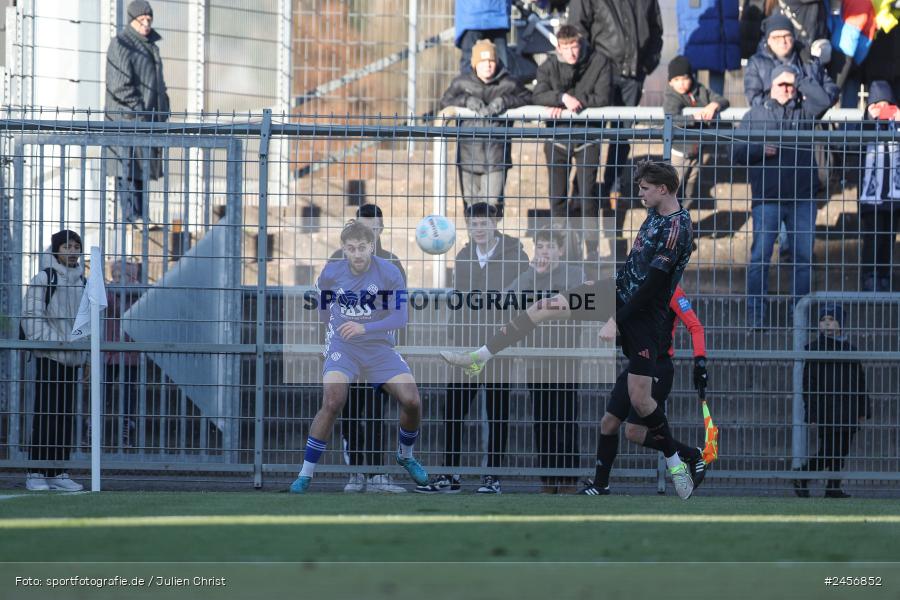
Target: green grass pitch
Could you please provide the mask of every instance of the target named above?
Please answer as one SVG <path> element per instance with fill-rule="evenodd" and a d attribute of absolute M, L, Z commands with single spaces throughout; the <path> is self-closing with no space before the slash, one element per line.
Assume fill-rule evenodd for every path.
<path fill-rule="evenodd" d="M 214 598 L 218 600 L 251 597 L 415 599 L 500 598 L 555 600 L 566 598 L 708 598 L 897 598 L 900 582 L 900 559 L 900 505 L 894 501 L 775 498 L 697 497 L 685 502 L 671 496 L 622 496 L 590 497 L 513 494 L 491 497 L 468 495 L 439 496 L 312 493 L 304 496 L 265 492 L 152 493 L 110 492 L 99 494 L 24 494 L 0 500 L 0 599 L 9 598 Z M 9 582 L 21 573 L 56 574 L 190 575 L 229 576 L 228 589 L 163 587 L 93 590 L 90 595 L 72 595 L 72 590 L 11 588 Z M 882 587 L 825 589 L 825 576 L 880 576 Z M 47 565 L 71 561 L 78 565 Z"/>
<path fill-rule="evenodd" d="M 352 495 L 315 493 L 300 497 L 282 493 L 150 493 L 110 492 L 101 494 L 32 495 L 0 501 L 0 560 L 99 561 L 452 561 L 858 561 L 896 559 L 900 532 L 900 504 L 892 501 L 771 498 L 696 497 L 686 502 L 668 496 L 558 497 L 520 494 L 497 496 Z M 185 522 L 154 522 L 151 517 L 188 516 L 196 518 Z M 470 521 L 453 522 L 453 516 L 469 517 Z M 110 524 L 105 517 L 123 519 Z M 188 530 L 190 536 L 172 535 Z M 356 519 L 342 522 L 341 515 Z"/>

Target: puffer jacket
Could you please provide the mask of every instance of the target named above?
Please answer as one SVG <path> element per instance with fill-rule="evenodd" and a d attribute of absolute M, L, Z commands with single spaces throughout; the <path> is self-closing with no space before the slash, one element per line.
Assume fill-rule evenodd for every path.
<path fill-rule="evenodd" d="M 804 364 L 803 381 L 804 401 L 807 411 L 808 422 L 823 425 L 837 425 L 856 426 L 861 418 L 868 418 L 872 412 L 866 389 L 865 373 L 862 364 L 857 360 L 823 359 L 819 360 L 811 359 Z M 853 352 L 857 349 L 848 341 L 820 334 L 817 340 L 807 345 L 806 350 L 812 352 Z"/>
<path fill-rule="evenodd" d="M 510 22 L 511 0 L 456 0 L 455 5 L 455 17 L 454 21 L 455 31 L 454 42 L 456 46 L 460 47 L 462 38 L 467 30 L 479 31 L 488 30 L 510 30 Z"/>
<path fill-rule="evenodd" d="M 161 37 L 154 29 L 146 39 L 130 27 L 126 26 L 110 43 L 107 51 L 105 109 L 106 120 L 146 121 L 165 122 L 169 119 L 170 107 L 166 84 L 164 79 L 162 62 L 157 44 Z M 110 157 L 116 160 L 117 176 L 137 181 L 143 178 L 144 158 L 149 158 L 149 172 L 146 176 L 152 180 L 158 179 L 163 175 L 159 148 L 134 147 L 114 146 L 107 149 Z"/>
<path fill-rule="evenodd" d="M 562 95 L 566 93 L 578 99 L 586 109 L 607 106 L 612 102 L 612 65 L 604 55 L 591 49 L 584 41 L 582 52 L 574 66 L 560 60 L 556 55 L 550 55 L 538 69 L 531 101 L 537 105 L 553 107 L 563 107 Z M 563 126 L 573 126 L 567 119 Z M 551 122 L 547 125 L 551 127 L 555 124 Z"/>
<path fill-rule="evenodd" d="M 810 200 L 815 198 L 818 191 L 818 178 L 815 158 L 811 144 L 781 139 L 794 132 L 813 129 L 813 119 L 830 106 L 828 98 L 821 89 L 808 79 L 801 79 L 798 85 L 800 97 L 793 99 L 782 105 L 770 98 L 762 105 L 752 107 L 744 116 L 739 126 L 740 130 L 764 131 L 768 134 L 766 143 L 735 143 L 733 166 L 748 166 L 752 195 L 752 202 L 754 206 L 766 200 Z M 773 156 L 765 156 L 765 145 L 777 146 L 778 152 Z"/>
<path fill-rule="evenodd" d="M 57 261 L 54 257 L 50 266 L 57 274 L 57 285 L 49 303 L 45 305 L 45 293 L 49 280 L 46 272 L 42 269 L 30 282 L 25 295 L 21 326 L 28 340 L 49 342 L 68 341 L 79 308 L 84 287 L 83 268 L 80 264 L 73 268 L 66 267 Z M 51 351 L 37 350 L 34 355 L 50 359 L 68 366 L 82 366 L 87 360 L 88 356 L 86 352 L 76 351 Z"/>
<path fill-rule="evenodd" d="M 719 72 L 740 69 L 741 45 L 738 0 L 677 0 L 676 11 L 678 18 L 679 53 L 687 57 L 695 70 L 710 70 Z"/>
<path fill-rule="evenodd" d="M 658 0 L 572 0 L 569 6 L 568 23 L 579 27 L 585 32 L 593 47 L 612 61 L 616 75 L 634 78 L 641 78 L 651 73 L 659 64 L 663 41 L 663 24 Z"/>
<path fill-rule="evenodd" d="M 774 68 L 782 62 L 775 55 L 768 46 L 766 39 L 761 39 L 756 52 L 749 60 L 744 72 L 744 89 L 748 104 L 752 107 L 761 105 L 768 99 L 771 80 L 771 74 Z M 823 109 L 822 114 L 836 102 L 840 93 L 840 88 L 834 83 L 817 58 L 811 56 L 806 49 L 799 41 L 795 41 L 794 51 L 785 62 L 795 67 L 801 74 L 801 79 L 809 80 L 820 88 L 825 93 L 829 100 L 828 105 Z"/>
<path fill-rule="evenodd" d="M 478 98 L 487 106 L 496 99 L 500 99 L 502 104 L 500 112 L 526 105 L 530 102 L 531 94 L 505 68 L 501 68 L 487 83 L 478 78 L 473 69 L 457 76 L 452 82 L 441 98 L 440 105 L 442 109 L 450 106 L 465 107 L 469 98 Z M 483 173 L 511 168 L 510 143 L 505 140 L 498 141 L 485 138 L 466 140 L 463 134 L 457 145 L 457 163 L 463 170 L 474 173 Z M 483 119 L 466 119 L 459 122 L 463 126 L 485 126 L 503 122 Z"/>

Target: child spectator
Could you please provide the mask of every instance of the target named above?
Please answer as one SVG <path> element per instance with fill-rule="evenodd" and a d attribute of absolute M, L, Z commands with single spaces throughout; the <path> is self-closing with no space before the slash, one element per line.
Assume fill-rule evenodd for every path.
<path fill-rule="evenodd" d="M 850 496 L 841 489 L 841 481 L 837 475 L 842 470 L 844 459 L 849 452 L 852 440 L 859 427 L 859 421 L 870 416 L 871 410 L 866 394 L 866 384 L 863 366 L 858 360 L 818 359 L 806 361 L 803 376 L 803 387 L 808 423 L 816 425 L 819 439 L 817 454 L 799 470 L 817 472 L 829 469 L 832 478 L 826 485 L 825 498 L 846 498 Z M 818 339 L 809 343 L 805 349 L 810 352 L 853 352 L 857 350 L 843 334 L 843 308 L 838 304 L 826 304 L 820 311 Z M 796 494 L 800 497 L 809 497 L 808 479 L 797 479 L 794 483 Z"/>
<path fill-rule="evenodd" d="M 900 114 L 890 84 L 886 81 L 874 81 L 870 86 L 865 117 L 867 128 L 884 131 L 884 135 L 877 140 L 866 144 L 859 194 L 860 227 L 862 240 L 862 285 L 864 291 L 892 291 L 891 281 L 893 241 L 900 228 L 900 147 L 896 135 Z"/>
<path fill-rule="evenodd" d="M 668 70 L 669 83 L 664 96 L 664 110 L 667 115 L 680 116 L 684 108 L 697 107 L 702 110 L 694 115 L 694 119 L 701 122 L 713 120 L 719 112 L 728 108 L 730 102 L 721 95 L 711 91 L 696 81 L 690 61 L 684 56 L 678 56 L 669 63 Z M 698 195 L 701 151 L 698 143 L 682 143 L 672 149 L 672 163 L 679 172 L 683 188 L 679 193 L 683 206 L 687 209 Z"/>
<path fill-rule="evenodd" d="M 481 40 L 475 44 L 472 52 L 471 69 L 455 78 L 442 97 L 440 103 L 441 109 L 451 106 L 466 108 L 475 112 L 481 119 L 466 125 L 490 125 L 489 117 L 495 117 L 510 109 L 525 105 L 530 101 L 530 93 L 516 80 L 507 71 L 498 60 L 496 46 L 488 40 Z M 503 135 L 499 139 L 461 139 L 457 145 L 457 161 L 460 181 L 465 207 L 484 201 L 497 209 L 498 214 L 502 216 L 503 196 L 507 170 L 511 167 L 510 145 Z"/>

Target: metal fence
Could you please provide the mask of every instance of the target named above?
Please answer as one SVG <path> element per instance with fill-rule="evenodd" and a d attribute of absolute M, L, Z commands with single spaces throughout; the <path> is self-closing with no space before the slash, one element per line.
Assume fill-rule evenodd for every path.
<path fill-rule="evenodd" d="M 502 144 L 510 159 L 503 189 L 501 233 L 521 241 L 527 257 L 534 257 L 534 232 L 546 224 L 568 235 L 562 263 L 602 275 L 622 261 L 644 217 L 631 182 L 633 164 L 644 158 L 669 159 L 695 144 L 699 179 L 689 201 L 696 246 L 682 284 L 705 327 L 711 378 L 710 401 L 721 435 L 721 453 L 708 478 L 708 488 L 787 490 L 791 480 L 820 474 L 792 471 L 818 455 L 804 403 L 803 368 L 810 360 L 860 361 L 868 387 L 852 397 L 870 410 L 852 440 L 842 476 L 851 488 L 877 494 L 894 492 L 900 458 L 899 360 L 896 238 L 898 210 L 885 203 L 878 238 L 861 215 L 858 190 L 868 147 L 897 143 L 896 129 L 877 129 L 839 113 L 807 127 L 736 129 L 733 113 L 700 128 L 649 109 L 602 109 L 549 124 L 533 106 L 486 124 L 460 112 L 411 127 L 401 118 L 252 115 L 230 123 L 204 115 L 180 124 L 104 122 L 80 113 L 65 121 L 3 120 L 0 129 L 8 162 L 3 170 L 3 257 L 0 295 L 6 328 L 1 342 L 0 461 L 4 477 L 17 482 L 22 470 L 84 469 L 88 463 L 87 389 L 80 371 L 72 382 L 73 401 L 53 417 L 72 430 L 64 440 L 72 454 L 33 454 L 37 389 L 43 384 L 39 359 L 88 349 L 84 342 L 17 340 L 28 282 L 53 260 L 47 250 L 51 233 L 68 227 L 105 252 L 110 307 L 104 319 L 104 365 L 104 390 L 103 464 L 107 476 L 189 482 L 212 472 L 225 481 L 282 485 L 301 462 L 308 425 L 320 402 L 321 332 L 314 317 L 295 308 L 339 245 L 340 229 L 362 203 L 376 203 L 386 215 L 381 244 L 400 258 L 410 287 L 439 295 L 460 284 L 455 253 L 470 241 L 461 211 L 467 201 L 458 171 L 459 148 L 477 142 Z M 564 348 L 513 348 L 497 377 L 466 389 L 446 412 L 457 379 L 436 359 L 437 350 L 452 346 L 445 311 L 414 309 L 399 348 L 421 383 L 424 422 L 416 453 L 433 473 L 492 474 L 529 489 L 543 476 L 567 485 L 592 472 L 598 432 L 610 386 L 598 375 L 586 385 L 565 386 L 551 376 L 543 405 L 526 371 L 551 356 L 583 367 L 604 353 L 596 340 L 597 325 L 561 324 L 555 329 L 575 336 Z M 319 473 L 342 486 L 348 473 L 398 474 L 389 458 L 396 445 L 396 405 L 362 389 L 351 393 L 351 414 L 335 432 Z M 691 382 L 691 341 L 683 326 L 675 332 L 675 379 L 667 410 L 677 438 L 699 445 L 703 424 Z M 758 176 L 815 180 L 814 193 L 767 202 L 781 208 L 774 227 L 756 222 L 750 180 Z M 657 454 L 622 440 L 613 480 L 645 489 L 662 485 Z M 427 257 L 416 247 L 413 234 L 418 219 L 436 211 L 456 220 L 457 245 L 445 256 Z M 761 323 L 749 321 L 747 272 L 755 237 L 770 238 L 767 281 Z M 805 345 L 816 338 L 821 305 L 836 300 L 844 307 L 843 332 L 856 350 L 807 351 Z M 734 151 L 751 143 L 776 146 L 783 156 L 809 150 L 816 162 L 755 164 Z M 590 147 L 599 155 L 584 179 L 553 148 Z M 118 147 L 143 165 L 141 185 L 121 176 Z M 550 172 L 565 174 L 564 199 L 550 211 Z M 599 189 L 604 169 L 622 168 L 618 195 Z M 608 146 L 628 140 L 632 148 L 623 165 L 609 164 Z M 795 215 L 801 206 L 812 207 L 813 222 L 799 228 Z M 889 251 L 863 256 L 864 246 L 877 238 Z M 812 257 L 802 255 L 803 233 L 812 237 Z M 803 289 L 802 269 L 813 271 L 809 289 Z M 458 448 L 447 446 L 450 430 L 460 436 Z M 159 178 L 150 176 L 158 148 Z M 836 431 L 847 432 L 857 427 L 843 422 Z"/>

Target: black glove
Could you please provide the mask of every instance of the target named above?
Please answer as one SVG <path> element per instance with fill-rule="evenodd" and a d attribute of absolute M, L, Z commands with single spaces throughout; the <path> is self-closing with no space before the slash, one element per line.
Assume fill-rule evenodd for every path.
<path fill-rule="evenodd" d="M 466 108 L 473 111 L 478 112 L 482 111 L 485 107 L 484 102 L 479 98 L 472 96 L 466 99 Z"/>
<path fill-rule="evenodd" d="M 699 391 L 706 388 L 708 381 L 708 375 L 706 365 L 706 356 L 699 356 L 694 359 L 693 381 L 695 389 Z"/>
<path fill-rule="evenodd" d="M 496 98 L 490 102 L 485 109 L 481 112 L 482 116 L 487 116 L 492 117 L 500 114 L 501 113 L 505 112 L 505 104 L 502 98 Z"/>

